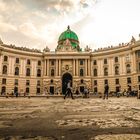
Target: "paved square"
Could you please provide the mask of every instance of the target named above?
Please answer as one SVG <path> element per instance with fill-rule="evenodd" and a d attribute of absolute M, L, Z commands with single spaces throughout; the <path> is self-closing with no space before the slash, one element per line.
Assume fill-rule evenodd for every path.
<path fill-rule="evenodd" d="M 117 98 L 109 98 L 108 100 L 104 100 L 100 98 L 90 98 L 86 99 L 82 98 L 77 98 L 74 100 L 68 97 L 65 101 L 63 98 L 47 98 L 42 98 L 0 98 L 0 140 L 19 140 L 17 139 L 26 140 L 59 140 L 63 139 L 72 140 L 76 139 L 83 140 L 117 140 L 121 140 L 140 139 L 140 100 L 135 98 L 129 98 L 125 97 Z"/>

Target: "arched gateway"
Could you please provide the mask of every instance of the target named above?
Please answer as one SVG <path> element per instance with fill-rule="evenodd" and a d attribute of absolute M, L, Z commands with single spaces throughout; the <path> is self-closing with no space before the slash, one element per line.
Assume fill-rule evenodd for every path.
<path fill-rule="evenodd" d="M 70 79 L 72 81 L 72 75 L 69 73 L 65 73 L 62 77 L 62 94 L 65 94 L 67 88 L 67 84 Z M 73 82 L 71 82 L 71 83 L 72 83 Z M 71 84 L 71 86 L 72 86 L 72 85 Z"/>

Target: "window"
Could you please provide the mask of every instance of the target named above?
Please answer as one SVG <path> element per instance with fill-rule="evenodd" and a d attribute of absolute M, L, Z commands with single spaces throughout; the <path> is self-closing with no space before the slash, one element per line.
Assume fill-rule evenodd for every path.
<path fill-rule="evenodd" d="M 40 94 L 40 88 L 37 87 L 37 94 Z"/>
<path fill-rule="evenodd" d="M 127 64 L 126 67 L 126 73 L 131 73 L 131 68 L 130 64 Z"/>
<path fill-rule="evenodd" d="M 54 76 L 54 69 L 51 69 L 51 76 Z"/>
<path fill-rule="evenodd" d="M 38 66 L 41 66 L 41 61 L 39 59 L 38 64 Z"/>
<path fill-rule="evenodd" d="M 131 78 L 129 76 L 127 79 L 127 84 L 131 84 Z"/>
<path fill-rule="evenodd" d="M 107 64 L 107 59 L 104 59 L 104 64 Z"/>
<path fill-rule="evenodd" d="M 52 84 L 53 83 L 53 79 L 51 79 L 50 83 Z"/>
<path fill-rule="evenodd" d="M 93 62 L 93 65 L 97 65 L 97 61 L 95 59 Z"/>
<path fill-rule="evenodd" d="M 94 69 L 94 71 L 93 75 L 96 76 L 97 76 L 97 69 Z"/>
<path fill-rule="evenodd" d="M 18 85 L 18 79 L 15 79 L 15 85 Z"/>
<path fill-rule="evenodd" d="M 108 68 L 104 68 L 104 76 L 108 76 Z"/>
<path fill-rule="evenodd" d="M 137 51 L 138 58 L 140 58 L 140 51 Z"/>
<path fill-rule="evenodd" d="M 140 61 L 139 63 L 139 72 L 140 70 Z"/>
<path fill-rule="evenodd" d="M 1 95 L 5 94 L 6 92 L 6 87 L 4 85 L 1 90 Z"/>
<path fill-rule="evenodd" d="M 19 64 L 19 58 L 16 58 L 16 64 Z"/>
<path fill-rule="evenodd" d="M 26 71 L 26 76 L 30 76 L 30 68 L 27 68 Z"/>
<path fill-rule="evenodd" d="M 30 90 L 28 86 L 26 89 L 26 93 L 29 94 Z"/>
<path fill-rule="evenodd" d="M 84 63 L 84 61 L 82 60 L 80 60 L 80 65 L 83 65 Z"/>
<path fill-rule="evenodd" d="M 115 75 L 119 75 L 119 67 L 117 66 L 115 66 Z"/>
<path fill-rule="evenodd" d="M 28 65 L 32 64 L 30 63 L 30 59 L 27 59 L 27 65 Z"/>
<path fill-rule="evenodd" d="M 37 69 L 37 77 L 41 77 L 41 70 L 39 69 Z"/>
<path fill-rule="evenodd" d="M 18 91 L 18 87 L 16 85 L 14 88 L 14 93 L 17 93 Z"/>
<path fill-rule="evenodd" d="M 80 76 L 84 76 L 84 71 L 81 67 L 80 72 Z"/>
<path fill-rule="evenodd" d="M 104 81 L 104 84 L 108 84 L 108 80 L 106 78 Z"/>
<path fill-rule="evenodd" d="M 19 75 L 19 68 L 17 66 L 15 69 L 15 75 Z"/>
<path fill-rule="evenodd" d="M 29 86 L 30 84 L 30 80 L 26 80 L 26 86 Z"/>
<path fill-rule="evenodd" d="M 2 80 L 2 84 L 6 84 L 6 79 L 4 77 Z"/>
<path fill-rule="evenodd" d="M 126 62 L 129 62 L 130 60 L 130 55 L 128 53 L 126 56 Z"/>
<path fill-rule="evenodd" d="M 97 87 L 94 87 L 94 93 L 97 93 L 98 91 Z"/>
<path fill-rule="evenodd" d="M 138 82 L 140 82 L 140 76 L 138 76 Z"/>
<path fill-rule="evenodd" d="M 40 80 L 37 81 L 37 86 L 40 86 Z"/>
<path fill-rule="evenodd" d="M 54 60 L 51 60 L 51 64 L 53 67 L 54 63 Z"/>
<path fill-rule="evenodd" d="M 82 80 L 81 78 L 81 84 L 85 83 L 84 82 L 83 78 Z"/>
<path fill-rule="evenodd" d="M 7 66 L 5 64 L 3 67 L 3 74 L 7 74 Z"/>
<path fill-rule="evenodd" d="M 118 57 L 115 57 L 115 63 L 119 62 L 118 61 Z"/>
<path fill-rule="evenodd" d="M 8 57 L 6 56 L 4 56 L 4 62 L 7 62 L 8 61 Z"/>
<path fill-rule="evenodd" d="M 115 79 L 117 85 L 118 83 L 119 85 L 119 79 Z"/>
<path fill-rule="evenodd" d="M 94 86 L 97 86 L 97 80 L 94 80 Z"/>

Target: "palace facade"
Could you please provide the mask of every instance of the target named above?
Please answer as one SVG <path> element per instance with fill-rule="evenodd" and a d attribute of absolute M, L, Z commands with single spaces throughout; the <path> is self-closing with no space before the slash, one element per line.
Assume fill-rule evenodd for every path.
<path fill-rule="evenodd" d="M 140 39 L 136 41 L 134 37 L 127 43 L 122 43 L 117 46 L 113 47 L 101 48 L 93 51 L 87 46 L 83 51 L 80 47 L 78 36 L 68 27 L 67 30 L 62 33 L 61 34 L 58 40 L 58 45 L 53 53 L 47 46 L 42 52 L 36 49 L 31 49 L 23 47 L 17 47 L 14 45 L 5 45 L 0 39 L 0 90 L 1 94 L 10 93 L 13 91 L 21 93 L 25 92 L 30 95 L 40 95 L 48 93 L 53 94 L 59 93 L 60 94 L 64 94 L 66 90 L 66 85 L 68 80 L 72 80 L 72 86 L 74 90 L 77 88 L 82 92 L 85 86 L 89 88 L 93 92 L 99 92 L 103 93 L 105 84 L 108 83 L 111 91 L 116 91 L 120 90 L 120 85 L 122 91 L 128 88 L 128 84 L 133 91 L 135 89 L 140 90 Z"/>

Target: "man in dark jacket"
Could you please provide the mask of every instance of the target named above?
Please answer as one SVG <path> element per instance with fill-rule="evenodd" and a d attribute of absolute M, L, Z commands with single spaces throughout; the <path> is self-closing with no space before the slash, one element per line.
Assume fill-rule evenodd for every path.
<path fill-rule="evenodd" d="M 72 91 L 71 82 L 71 80 L 69 80 L 69 82 L 67 84 L 67 88 L 64 98 L 65 100 L 66 96 L 71 95 L 71 98 L 74 99 Z"/>
<path fill-rule="evenodd" d="M 106 98 L 107 100 L 108 98 L 109 87 L 108 84 L 105 84 L 104 91 L 104 96 L 103 100 L 104 99 Z"/>

